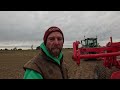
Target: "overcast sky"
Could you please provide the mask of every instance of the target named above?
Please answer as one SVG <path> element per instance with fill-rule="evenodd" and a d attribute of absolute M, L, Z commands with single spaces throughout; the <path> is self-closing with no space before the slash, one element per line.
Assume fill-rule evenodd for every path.
<path fill-rule="evenodd" d="M 0 11 L 0 45 L 6 44 L 14 44 L 18 42 L 21 42 L 21 44 L 25 44 L 27 42 L 38 42 L 42 41 L 43 36 L 45 31 L 46 30 L 51 26 L 58 26 L 63 31 L 65 38 L 65 42 L 72 42 L 78 40 L 80 40 L 84 38 L 84 34 L 87 37 L 95 37 L 97 36 L 99 41 L 109 41 L 109 37 L 111 36 L 113 37 L 113 41 L 120 41 L 120 11 Z"/>

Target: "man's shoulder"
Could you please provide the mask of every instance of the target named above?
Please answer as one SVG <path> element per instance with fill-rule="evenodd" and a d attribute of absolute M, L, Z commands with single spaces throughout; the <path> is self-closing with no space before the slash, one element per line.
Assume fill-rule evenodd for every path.
<path fill-rule="evenodd" d="M 24 67 L 35 64 L 35 60 L 39 58 L 39 53 L 36 55 L 25 63 L 24 66 Z"/>
<path fill-rule="evenodd" d="M 26 69 L 31 69 L 35 71 L 40 72 L 38 66 L 36 62 L 37 62 L 39 58 L 39 54 L 38 54 L 35 56 L 27 62 L 25 63 L 23 67 L 26 72 Z"/>

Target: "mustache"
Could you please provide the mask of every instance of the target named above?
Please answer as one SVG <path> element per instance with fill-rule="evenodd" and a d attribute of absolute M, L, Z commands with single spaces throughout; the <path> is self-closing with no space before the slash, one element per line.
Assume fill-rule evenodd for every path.
<path fill-rule="evenodd" d="M 63 49 L 60 47 L 54 47 L 50 49 L 52 50 L 57 49 L 61 51 Z"/>
<path fill-rule="evenodd" d="M 59 46 L 56 46 L 52 47 L 52 49 L 61 49 L 61 47 Z"/>

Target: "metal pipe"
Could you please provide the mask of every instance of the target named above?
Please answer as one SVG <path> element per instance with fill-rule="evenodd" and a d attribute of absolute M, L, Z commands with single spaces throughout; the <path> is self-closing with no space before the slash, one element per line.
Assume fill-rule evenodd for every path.
<path fill-rule="evenodd" d="M 110 40 L 112 44 L 112 37 L 110 37 Z"/>
<path fill-rule="evenodd" d="M 80 55 L 80 59 L 90 58 L 94 58 L 105 57 L 118 56 L 120 55 L 120 52 L 114 52 L 110 53 L 107 53 L 95 54 L 82 55 Z"/>

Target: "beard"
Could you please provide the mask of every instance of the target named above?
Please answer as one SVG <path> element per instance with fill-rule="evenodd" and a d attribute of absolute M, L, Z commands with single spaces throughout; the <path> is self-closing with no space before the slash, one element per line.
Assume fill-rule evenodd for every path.
<path fill-rule="evenodd" d="M 62 49 L 63 48 L 59 48 L 55 47 L 57 48 L 52 48 L 49 50 L 51 54 L 55 57 L 58 57 Z"/>

